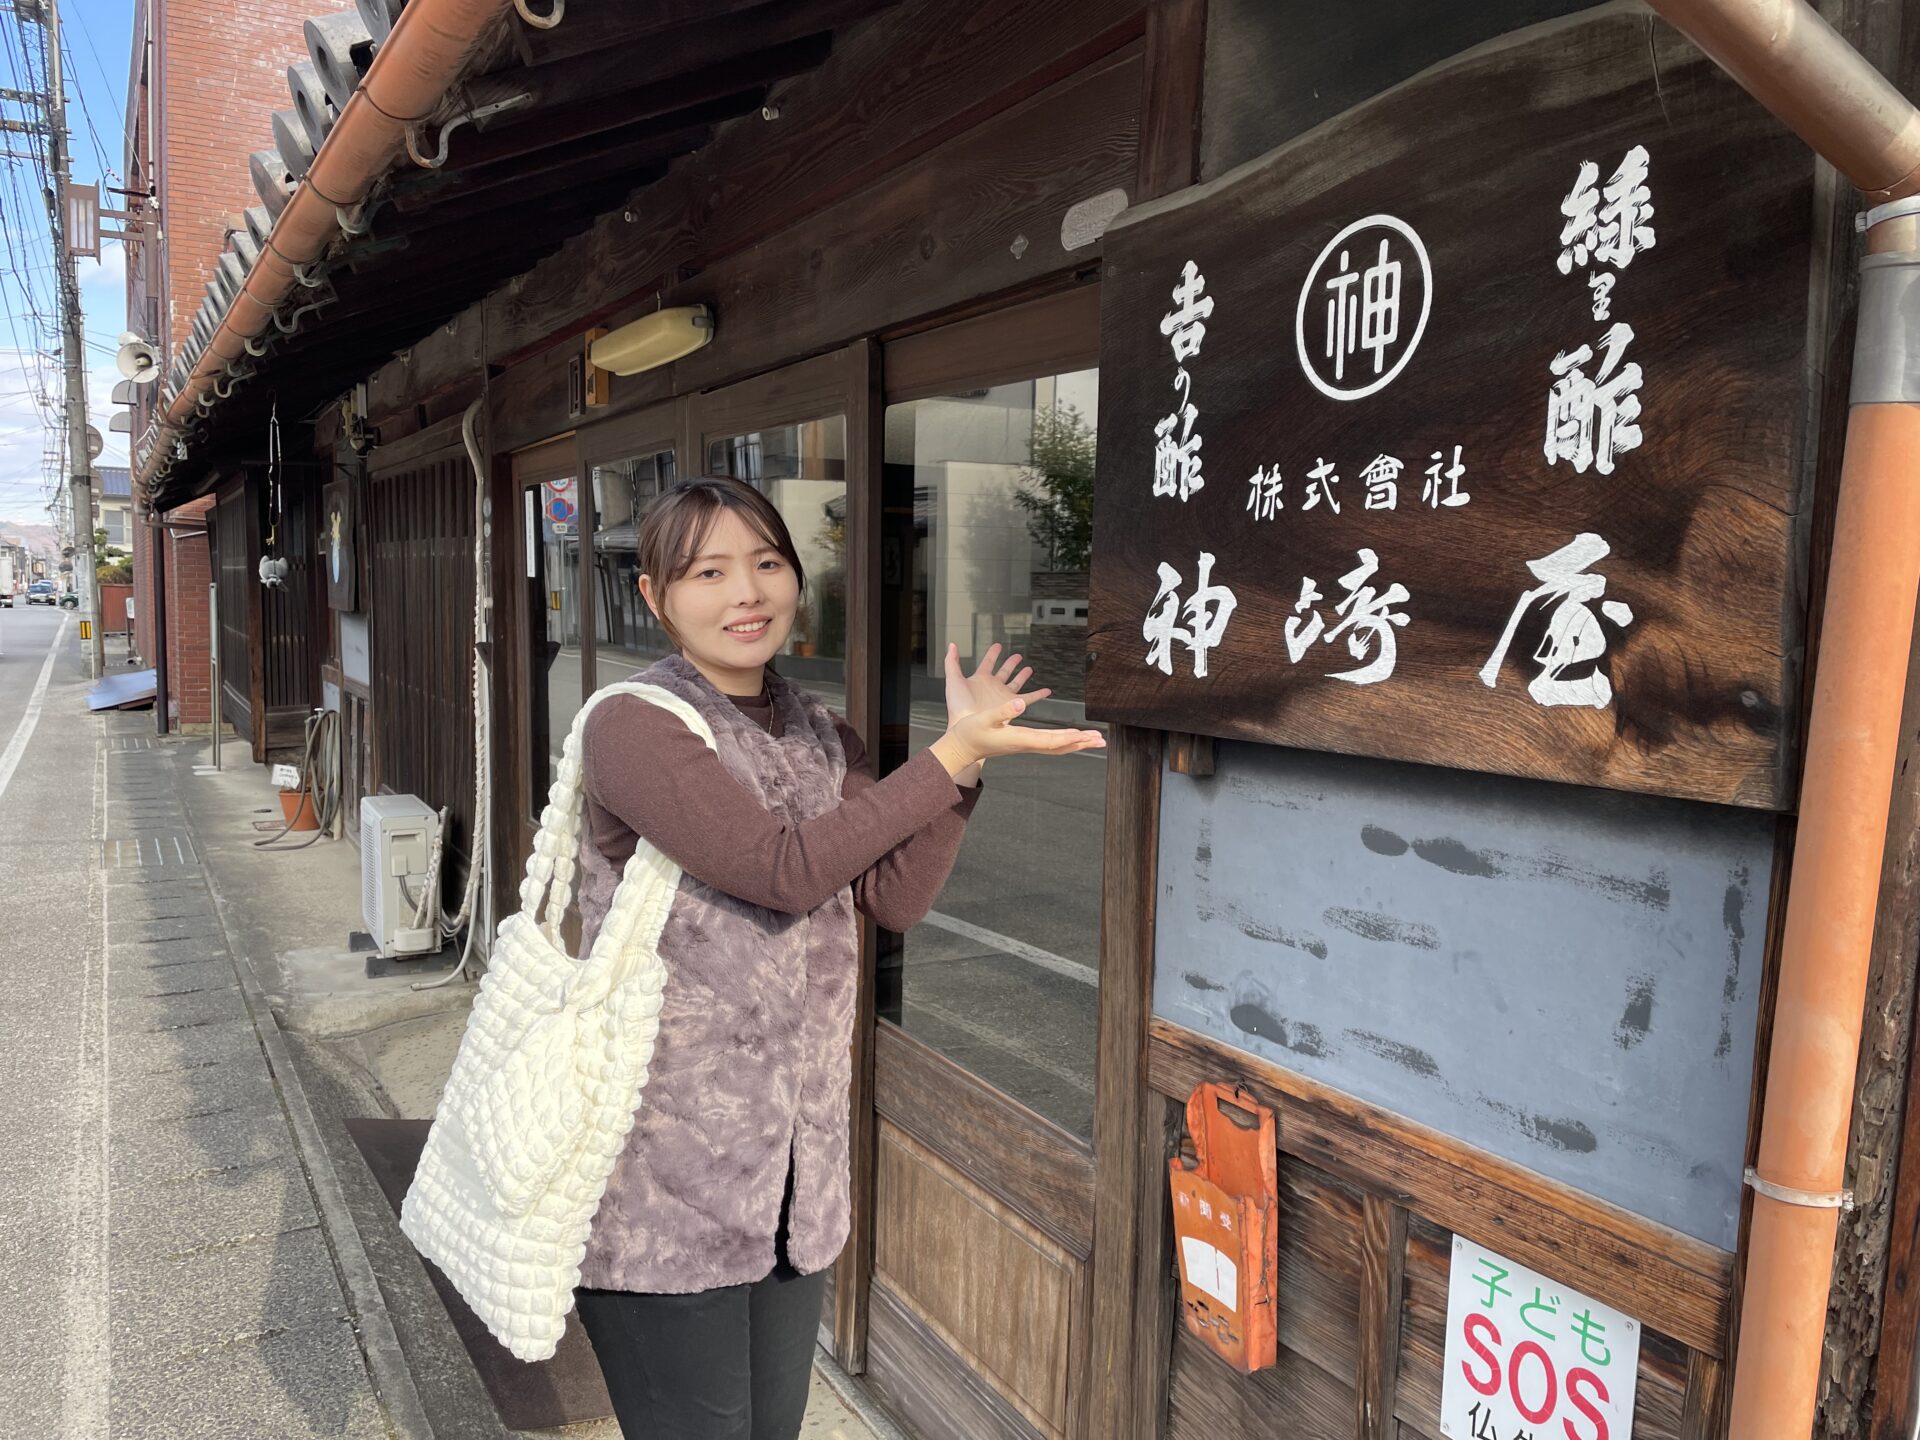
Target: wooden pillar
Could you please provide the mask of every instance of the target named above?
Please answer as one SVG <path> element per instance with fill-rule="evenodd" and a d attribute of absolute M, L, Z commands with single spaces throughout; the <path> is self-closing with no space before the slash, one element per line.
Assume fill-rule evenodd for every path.
<path fill-rule="evenodd" d="M 881 357 L 877 343 L 866 339 L 851 346 L 850 393 L 846 419 L 847 516 L 845 553 L 847 558 L 847 717 L 860 734 L 878 739 L 880 731 L 880 539 L 884 428 Z M 860 980 L 854 1025 L 849 1152 L 855 1163 L 850 1185 L 850 1240 L 835 1268 L 833 1325 L 836 1359 L 849 1375 L 865 1372 L 869 1287 L 873 1266 L 878 1121 L 875 1109 L 876 987 L 877 937 L 874 922 L 863 917 L 860 924 Z"/>
<path fill-rule="evenodd" d="M 1103 875 L 1100 1005 L 1096 1062 L 1095 1191 L 1090 1339 L 1088 1429 L 1090 1436 L 1156 1440 L 1163 1431 L 1176 1296 L 1169 1264 L 1171 1221 L 1165 1166 L 1180 1129 L 1180 1108 L 1148 1087 L 1145 1042 L 1151 1010 L 1158 820 L 1164 738 L 1159 732 L 1115 726 L 1109 740 Z M 1135 202 L 1190 186 L 1197 179 L 1206 0 L 1149 0 Z"/>

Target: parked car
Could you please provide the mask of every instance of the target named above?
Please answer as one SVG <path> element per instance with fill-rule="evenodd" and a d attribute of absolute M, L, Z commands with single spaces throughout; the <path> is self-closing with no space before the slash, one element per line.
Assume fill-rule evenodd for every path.
<path fill-rule="evenodd" d="M 43 580 L 33 582 L 27 587 L 26 600 L 27 605 L 41 604 L 57 606 L 59 598 L 57 589 L 53 582 Z"/>

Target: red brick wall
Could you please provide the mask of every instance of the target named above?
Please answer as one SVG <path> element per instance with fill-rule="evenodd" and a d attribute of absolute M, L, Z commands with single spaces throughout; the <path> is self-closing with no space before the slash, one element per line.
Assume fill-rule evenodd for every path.
<path fill-rule="evenodd" d="M 224 249 L 228 223 L 257 201 L 246 162 L 252 150 L 271 147 L 271 113 L 292 107 L 284 71 L 307 56 L 301 27 L 307 17 L 338 6 L 317 6 L 310 0 L 166 0 L 161 7 L 165 67 L 158 100 L 162 111 L 161 193 L 167 244 L 167 286 L 171 301 L 171 342 L 176 344 L 187 334 L 214 265 Z"/>
<path fill-rule="evenodd" d="M 156 531 L 137 513 L 133 523 L 132 539 L 135 606 L 135 650 L 145 666 L 154 666 L 159 652 L 154 643 L 154 602 L 152 581 Z"/>
<path fill-rule="evenodd" d="M 209 595 L 212 573 L 210 540 L 205 534 L 180 534 L 178 530 L 203 528 L 215 502 L 211 496 L 167 513 L 176 530 L 163 539 L 168 548 L 166 563 L 169 676 L 169 709 L 172 723 L 185 726 L 208 726 L 211 721 L 210 614 Z"/>
<path fill-rule="evenodd" d="M 247 164 L 250 151 L 271 147 L 271 112 L 291 107 L 285 69 L 306 57 L 302 21 L 331 7 L 293 0 L 141 0 L 147 25 L 158 41 L 155 107 L 159 112 L 157 167 L 164 244 L 163 369 L 189 331 L 215 264 L 224 250 L 229 227 L 257 200 Z M 173 723 L 205 727 L 212 717 L 208 644 L 210 550 L 207 538 L 144 529 L 135 563 L 138 648 L 149 664 L 157 657 L 151 552 L 165 545 L 169 710 Z M 200 529 L 213 503 L 210 499 L 176 509 L 164 517 L 177 526 Z M 145 283 L 131 276 L 129 320 L 137 330 L 145 327 L 138 305 Z M 135 145 L 145 150 L 150 138 L 136 135 Z"/>

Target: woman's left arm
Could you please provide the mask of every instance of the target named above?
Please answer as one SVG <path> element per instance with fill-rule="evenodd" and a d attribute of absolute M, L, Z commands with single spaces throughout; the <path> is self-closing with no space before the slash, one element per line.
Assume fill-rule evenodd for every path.
<path fill-rule="evenodd" d="M 890 851 L 852 882 L 856 907 L 885 929 L 903 933 L 925 917 L 952 870 L 968 819 L 981 793 L 978 783 L 962 786 L 955 803 Z M 876 784 L 872 763 L 861 738 L 847 722 L 835 715 L 835 723 L 846 755 L 847 767 L 842 794 L 848 798 Z"/>

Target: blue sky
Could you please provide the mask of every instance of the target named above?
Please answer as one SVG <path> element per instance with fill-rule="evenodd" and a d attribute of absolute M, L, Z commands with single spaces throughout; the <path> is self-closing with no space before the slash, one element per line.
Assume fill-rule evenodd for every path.
<path fill-rule="evenodd" d="M 0 520 L 45 523 L 46 468 L 43 462 L 47 423 L 36 390 L 58 405 L 62 391 L 53 308 L 52 255 L 38 169 L 28 160 L 0 160 L 0 376 Z M 130 62 L 132 0 L 60 0 L 74 178 L 121 186 L 124 163 L 123 115 Z M 126 437 L 109 433 L 115 340 L 124 326 L 124 256 L 117 244 L 107 243 L 100 261 L 78 260 L 87 341 L 89 413 L 93 423 L 108 440 L 101 464 L 126 464 Z M 11 6 L 0 6 L 0 88 L 37 88 L 42 77 L 24 75 L 20 25 Z M 27 119 L 22 106 L 0 103 L 0 115 Z M 18 151 L 25 137 L 10 134 L 7 148 Z M 118 207 L 123 198 L 103 193 L 103 205 Z"/>

